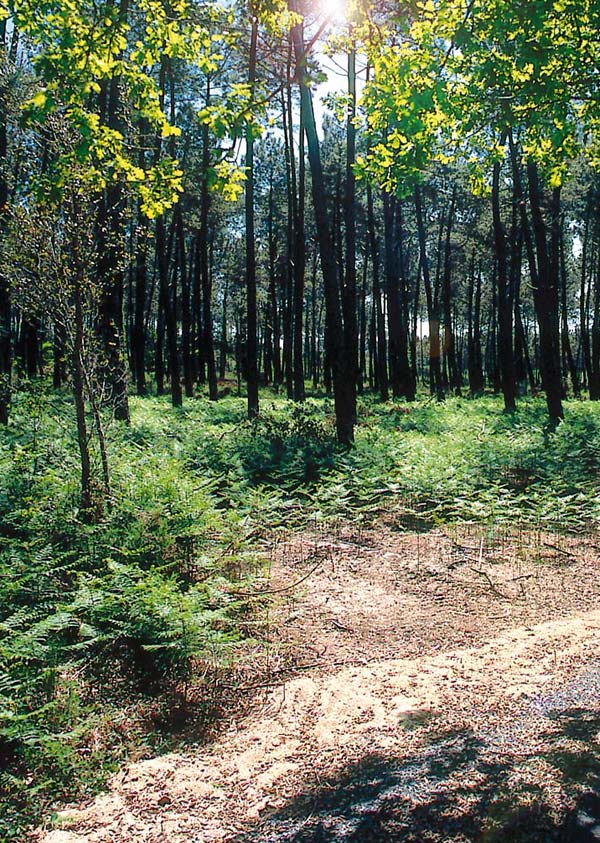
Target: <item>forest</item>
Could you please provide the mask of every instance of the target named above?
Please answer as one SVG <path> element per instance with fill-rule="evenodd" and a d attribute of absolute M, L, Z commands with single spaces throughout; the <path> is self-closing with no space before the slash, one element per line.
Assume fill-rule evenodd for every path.
<path fill-rule="evenodd" d="M 600 835 L 600 616 L 597 581 L 600 547 L 600 2 L 586 0 L 0 0 L 0 842 L 77 843 L 227 843 L 593 841 Z"/>

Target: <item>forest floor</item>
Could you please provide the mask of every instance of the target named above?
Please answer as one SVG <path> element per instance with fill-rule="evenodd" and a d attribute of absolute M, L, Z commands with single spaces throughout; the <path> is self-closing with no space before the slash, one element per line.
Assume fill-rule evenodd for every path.
<path fill-rule="evenodd" d="M 291 535 L 266 550 L 271 566 L 261 587 L 271 592 L 267 636 L 268 671 L 261 661 L 246 693 L 252 703 L 228 716 L 212 742 L 130 765 L 114 777 L 107 794 L 61 812 L 53 831 L 38 831 L 34 839 L 48 843 L 159 843 L 370 841 L 582 841 L 600 811 L 600 667 L 599 547 L 588 537 L 510 530 L 492 532 L 473 526 L 425 529 L 389 514 L 365 530 L 344 523 Z"/>

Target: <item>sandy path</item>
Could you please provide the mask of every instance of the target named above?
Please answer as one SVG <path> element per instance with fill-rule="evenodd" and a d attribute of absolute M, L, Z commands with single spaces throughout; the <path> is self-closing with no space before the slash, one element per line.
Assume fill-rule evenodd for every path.
<path fill-rule="evenodd" d="M 322 668 L 302 674 L 269 690 L 261 710 L 248 715 L 208 747 L 182 755 L 172 754 L 133 765 L 114 778 L 109 792 L 88 805 L 61 815 L 61 829 L 38 833 L 36 840 L 51 843 L 203 843 L 210 841 L 285 839 L 259 835 L 264 819 L 283 811 L 304 792 L 320 786 L 362 759 L 375 756 L 395 759 L 398 764 L 431 746 L 432 731 L 469 728 L 471 734 L 504 734 L 533 701 L 561 691 L 600 659 L 600 609 L 582 610 L 576 580 L 590 570 L 590 560 L 581 559 L 568 573 L 559 570 L 560 588 L 548 573 L 548 601 L 557 593 L 578 595 L 573 606 L 567 599 L 562 618 L 532 622 L 531 615 L 546 615 L 545 601 L 528 596 L 519 610 L 517 595 L 511 601 L 488 588 L 477 591 L 488 610 L 488 622 L 465 637 L 478 639 L 474 646 L 443 646 L 454 639 L 451 616 L 441 627 L 431 620 L 440 600 L 433 601 L 427 627 L 427 612 L 421 613 L 416 627 L 406 631 L 407 647 L 401 649 L 391 637 L 363 635 L 326 653 L 319 646 L 333 616 L 336 635 L 352 637 L 343 608 L 350 610 L 359 598 L 356 581 L 372 570 L 372 555 L 367 569 L 357 564 L 358 552 L 340 553 L 333 572 L 319 575 L 330 579 L 329 600 L 325 600 L 325 584 L 306 590 L 289 603 L 279 620 L 299 648 L 298 636 L 322 654 Z M 548 720 L 529 717 L 520 737 L 534 755 L 539 735 L 548 733 Z M 463 610 L 481 577 L 478 572 L 464 589 Z M 408 547 L 398 553 L 408 577 L 412 569 Z M 333 833 L 325 837 L 288 836 L 285 840 L 337 840 Z M 274 582 L 290 575 L 281 562 L 275 565 Z M 391 590 L 412 599 L 396 575 Z M 527 622 L 516 625 L 512 613 L 526 612 Z M 413 839 L 388 833 L 368 839 Z M 377 606 L 369 601 L 362 614 L 377 614 Z M 355 580 L 343 568 L 343 559 L 354 566 Z M 412 655 L 402 658 L 390 656 L 392 647 Z M 500 583 L 502 572 L 495 561 L 494 582 Z M 455 583 L 447 582 L 448 592 L 457 597 Z M 452 616 L 457 599 L 449 600 L 448 615 Z M 340 648 L 345 662 L 356 662 L 339 668 Z M 457 628 L 466 626 L 458 611 Z M 375 574 L 385 580 L 384 565 Z M 390 605 L 389 592 L 380 605 Z M 285 565 L 294 566 L 287 551 Z M 401 602 L 402 617 L 406 619 L 406 606 Z M 429 626 L 438 626 L 437 638 Z M 508 576 L 498 590 L 507 588 Z M 388 611 L 383 628 L 391 622 Z M 423 581 L 430 583 L 431 570 Z"/>

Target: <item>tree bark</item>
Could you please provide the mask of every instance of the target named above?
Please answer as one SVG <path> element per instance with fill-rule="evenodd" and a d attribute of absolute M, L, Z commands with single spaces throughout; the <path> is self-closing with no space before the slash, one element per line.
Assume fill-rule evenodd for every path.
<path fill-rule="evenodd" d="M 512 319 L 513 315 L 512 298 L 509 279 L 507 238 L 504 225 L 502 221 L 500 205 L 500 162 L 495 162 L 493 168 L 492 202 L 494 242 L 497 272 L 498 350 L 500 376 L 505 412 L 514 412 L 516 408 L 516 384 L 514 364 Z"/>
<path fill-rule="evenodd" d="M 539 330 L 540 352 L 540 364 L 542 376 L 542 385 L 545 392 L 549 416 L 553 426 L 563 418 L 559 331 L 558 304 L 558 284 L 557 267 L 551 265 L 547 241 L 547 226 L 542 213 L 542 197 L 537 166 L 534 161 L 528 160 L 527 167 L 529 196 L 536 249 L 538 274 L 534 288 L 534 301 Z M 549 204 L 550 226 L 554 225 L 560 210 L 560 194 L 558 190 L 554 190 Z"/>
<path fill-rule="evenodd" d="M 327 355 L 332 372 L 337 436 L 340 443 L 347 446 L 352 444 L 354 437 L 354 415 L 356 403 L 356 381 L 351 381 L 345 377 L 346 371 L 344 357 L 345 349 L 336 262 L 332 246 L 330 224 L 319 144 L 309 79 L 307 73 L 305 49 L 301 26 L 296 24 L 292 32 L 296 63 L 296 76 L 298 80 L 304 116 L 306 141 L 312 179 L 312 191 L 315 220 L 325 292 L 327 343 Z"/>
<path fill-rule="evenodd" d="M 441 349 L 439 328 L 440 322 L 437 301 L 437 296 L 434 297 L 431 281 L 427 251 L 426 234 L 423 216 L 421 192 L 417 184 L 414 191 L 415 209 L 416 213 L 420 258 L 420 263 L 427 303 L 429 339 L 429 365 L 431 392 L 439 400 L 443 400 L 444 394 L 440 362 L 440 355 Z"/>
<path fill-rule="evenodd" d="M 247 314 L 246 337 L 246 371 L 247 393 L 247 412 L 250 419 L 257 417 L 259 413 L 257 323 L 256 255 L 255 248 L 254 203 L 254 130 L 250 119 L 247 120 L 245 136 L 246 144 L 245 169 L 246 173 L 245 194 L 246 269 L 246 304 Z M 249 59 L 248 79 L 251 101 L 255 98 L 258 30 L 258 18 L 253 14 L 251 18 L 251 37 Z"/>

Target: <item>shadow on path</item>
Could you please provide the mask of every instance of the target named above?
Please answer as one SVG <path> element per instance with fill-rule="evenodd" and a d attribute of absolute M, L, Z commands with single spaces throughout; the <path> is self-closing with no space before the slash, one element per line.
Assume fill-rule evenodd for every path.
<path fill-rule="evenodd" d="M 548 699 L 535 702 L 519 717 L 499 727 L 488 728 L 480 722 L 475 728 L 450 731 L 430 737 L 428 745 L 414 756 L 401 759 L 379 755 L 366 756 L 341 771 L 336 777 L 310 788 L 280 809 L 264 815 L 254 827 L 235 839 L 235 843 L 380 843 L 398 841 L 409 843 L 592 843 L 600 840 L 600 710 L 573 706 L 557 709 L 556 704 L 568 700 Z"/>

